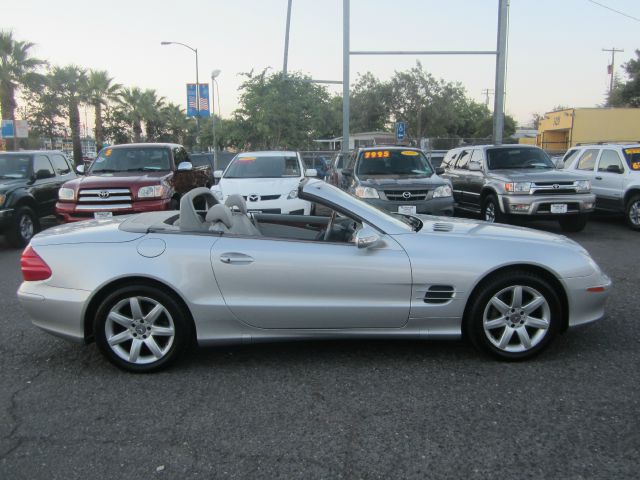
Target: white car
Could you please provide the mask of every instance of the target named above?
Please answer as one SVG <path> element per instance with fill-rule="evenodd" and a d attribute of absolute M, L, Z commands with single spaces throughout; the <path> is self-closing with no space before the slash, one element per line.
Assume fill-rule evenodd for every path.
<path fill-rule="evenodd" d="M 224 171 L 214 171 L 214 177 L 220 179 L 219 183 L 210 189 L 222 204 L 231 195 L 240 194 L 246 201 L 248 211 L 256 213 L 290 214 L 311 215 L 311 203 L 298 198 L 298 185 L 304 177 L 315 177 L 317 173 L 315 169 L 306 169 L 299 153 L 292 151 L 263 151 L 259 152 L 244 152 L 235 156 Z"/>

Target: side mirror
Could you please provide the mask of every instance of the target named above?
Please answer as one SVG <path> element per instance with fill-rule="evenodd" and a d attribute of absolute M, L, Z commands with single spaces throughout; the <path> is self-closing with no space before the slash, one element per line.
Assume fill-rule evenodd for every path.
<path fill-rule="evenodd" d="M 436 167 L 435 170 L 436 175 L 441 175 L 445 173 L 445 169 L 442 167 Z"/>
<path fill-rule="evenodd" d="M 619 174 L 623 173 L 619 165 L 609 165 L 606 170 L 607 172 L 611 173 L 615 173 Z"/>
<path fill-rule="evenodd" d="M 343 169 L 341 173 L 342 173 L 343 176 L 350 177 L 353 175 L 353 170 L 351 169 Z"/>
<path fill-rule="evenodd" d="M 356 245 L 359 249 L 372 247 L 378 244 L 381 238 L 377 231 L 368 225 L 364 225 L 357 233 L 354 241 Z"/>
<path fill-rule="evenodd" d="M 468 165 L 468 170 L 471 171 L 480 171 L 482 170 L 480 162 L 470 162 Z"/>
<path fill-rule="evenodd" d="M 310 168 L 305 170 L 305 176 L 308 177 L 316 177 L 318 174 L 316 169 Z"/>
<path fill-rule="evenodd" d="M 86 174 L 85 173 L 85 165 L 83 164 L 76 166 L 76 172 L 82 175 Z"/>
<path fill-rule="evenodd" d="M 215 179 L 219 179 L 222 178 L 223 171 L 221 170 L 215 170 L 214 173 L 214 177 Z"/>
<path fill-rule="evenodd" d="M 37 171 L 35 176 L 36 180 L 45 179 L 47 179 L 52 177 L 55 175 L 52 175 L 50 171 L 45 169 L 42 169 Z"/>
<path fill-rule="evenodd" d="M 179 171 L 188 171 L 193 170 L 193 165 L 191 162 L 183 161 L 184 162 L 180 162 L 177 169 Z"/>

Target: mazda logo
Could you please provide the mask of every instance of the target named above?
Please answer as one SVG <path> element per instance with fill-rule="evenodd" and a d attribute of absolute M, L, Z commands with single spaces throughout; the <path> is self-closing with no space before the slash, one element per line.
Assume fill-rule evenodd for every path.
<path fill-rule="evenodd" d="M 402 197 L 406 199 L 408 199 L 412 197 L 411 192 L 406 191 L 402 193 Z"/>
<path fill-rule="evenodd" d="M 560 187 L 560 185 L 558 184 L 553 184 L 553 188 L 555 189 L 559 189 Z"/>
<path fill-rule="evenodd" d="M 252 194 L 248 196 L 249 201 L 255 202 L 259 200 L 259 196 L 256 194 Z"/>
<path fill-rule="evenodd" d="M 99 197 L 100 198 L 105 199 L 110 197 L 110 193 L 107 191 L 100 191 L 98 195 Z"/>

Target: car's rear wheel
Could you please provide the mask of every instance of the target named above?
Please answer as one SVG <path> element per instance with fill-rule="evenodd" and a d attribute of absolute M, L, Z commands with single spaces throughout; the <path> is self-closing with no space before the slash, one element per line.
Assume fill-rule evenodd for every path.
<path fill-rule="evenodd" d="M 547 281 L 537 275 L 524 271 L 507 273 L 482 284 L 471 304 L 465 322 L 465 332 L 476 347 L 498 358 L 509 360 L 522 360 L 536 355 L 546 347 L 557 333 L 561 319 L 561 308 L 559 298 Z"/>
<path fill-rule="evenodd" d="M 152 372 L 165 368 L 175 361 L 188 346 L 191 335 L 190 321 L 183 307 L 170 295 L 155 287 L 143 285 L 121 287 L 103 300 L 98 308 L 94 323 L 94 333 L 97 345 L 108 360 L 122 369 L 138 373 Z"/>
<path fill-rule="evenodd" d="M 626 221 L 629 227 L 634 230 L 640 230 L 640 195 L 634 195 L 628 201 L 625 209 L 625 213 Z"/>
<path fill-rule="evenodd" d="M 585 228 L 588 219 L 586 215 L 570 215 L 572 216 L 563 217 L 559 219 L 559 223 L 562 230 L 566 232 L 577 232 L 581 231 Z"/>
<path fill-rule="evenodd" d="M 485 198 L 483 202 L 481 211 L 483 220 L 492 223 L 506 223 L 506 216 L 501 212 L 499 204 L 497 199 L 494 195 L 490 195 Z"/>
<path fill-rule="evenodd" d="M 32 237 L 37 233 L 39 226 L 37 217 L 34 211 L 30 207 L 24 206 L 18 209 L 15 214 L 14 222 L 7 234 L 7 239 L 11 246 L 18 248 L 23 247 L 28 244 Z"/>

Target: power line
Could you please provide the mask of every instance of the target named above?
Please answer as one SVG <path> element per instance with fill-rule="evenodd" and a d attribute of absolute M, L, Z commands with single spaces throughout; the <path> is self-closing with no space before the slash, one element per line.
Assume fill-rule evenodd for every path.
<path fill-rule="evenodd" d="M 640 18 L 638 18 L 615 9 L 603 4 L 593 0 L 588 0 L 589 2 L 597 5 L 601 7 L 609 10 L 619 14 L 636 21 L 640 22 Z"/>

